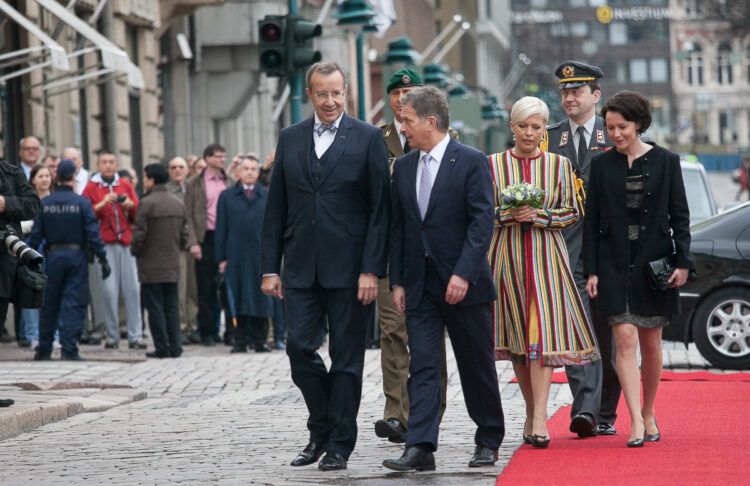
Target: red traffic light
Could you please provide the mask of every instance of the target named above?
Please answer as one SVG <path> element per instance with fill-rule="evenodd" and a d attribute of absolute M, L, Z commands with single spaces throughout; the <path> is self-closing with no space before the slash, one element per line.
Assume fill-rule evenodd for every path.
<path fill-rule="evenodd" d="M 282 37 L 282 27 L 278 24 L 269 22 L 261 26 L 260 33 L 260 38 L 263 42 L 272 43 L 276 43 L 280 41 Z"/>

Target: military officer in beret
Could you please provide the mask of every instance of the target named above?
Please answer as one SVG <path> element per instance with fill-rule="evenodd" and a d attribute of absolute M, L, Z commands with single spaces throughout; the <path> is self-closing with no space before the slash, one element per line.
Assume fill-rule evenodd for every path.
<path fill-rule="evenodd" d="M 380 279 L 377 300 L 377 308 L 380 319 L 381 335 L 380 339 L 381 353 L 381 363 L 383 378 L 383 389 L 386 400 L 383 419 L 378 420 L 375 424 L 375 431 L 377 436 L 396 443 L 403 443 L 405 439 L 409 407 L 409 399 L 407 389 L 410 359 L 407 347 L 407 335 L 404 315 L 398 312 L 394 306 L 388 278 Z M 381 126 L 386 142 L 391 172 L 396 158 L 400 157 L 411 150 L 405 137 L 401 130 L 401 98 L 406 92 L 423 85 L 422 79 L 416 71 L 409 69 L 402 69 L 391 76 L 386 88 L 394 120 Z M 442 379 L 442 393 L 441 418 L 446 406 L 447 369 L 445 365 L 445 338 L 442 347 L 443 362 Z"/>
<path fill-rule="evenodd" d="M 596 114 L 596 105 L 602 95 L 598 81 L 605 73 L 598 67 L 574 61 L 565 61 L 557 67 L 555 74 L 559 80 L 563 109 L 568 117 L 564 120 L 549 126 L 541 144 L 540 149 L 567 157 L 571 162 L 577 177 L 586 185 L 592 158 L 602 152 L 612 148 L 612 143 L 608 137 L 603 119 Z M 621 389 L 615 369 L 615 355 L 612 333 L 605 319 L 600 318 L 595 313 L 589 312 L 595 331 L 602 357 L 601 361 L 595 362 L 590 366 L 565 366 L 566 372 L 574 400 L 572 405 L 570 431 L 577 433 L 579 437 L 616 434 L 614 423 Z M 583 222 L 584 214 L 575 225 L 565 230 L 564 235 L 569 254 L 569 261 L 585 310 L 590 311 L 588 295 L 585 290 L 586 280 L 583 270 L 582 252 Z"/>

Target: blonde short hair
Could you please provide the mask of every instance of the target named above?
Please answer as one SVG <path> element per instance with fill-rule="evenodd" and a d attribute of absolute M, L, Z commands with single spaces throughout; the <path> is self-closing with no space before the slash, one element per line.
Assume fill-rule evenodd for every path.
<path fill-rule="evenodd" d="M 534 115 L 540 115 L 546 125 L 549 118 L 549 110 L 545 102 L 536 97 L 526 96 L 515 102 L 511 110 L 510 119 L 510 124 L 515 124 L 523 121 Z"/>

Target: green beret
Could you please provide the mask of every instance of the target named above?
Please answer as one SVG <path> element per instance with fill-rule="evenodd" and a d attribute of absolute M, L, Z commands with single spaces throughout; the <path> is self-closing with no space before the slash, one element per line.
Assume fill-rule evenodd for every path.
<path fill-rule="evenodd" d="M 421 86 L 423 85 L 421 77 L 416 71 L 409 69 L 402 69 L 392 75 L 387 85 L 387 93 L 390 93 L 394 89 L 415 86 Z"/>

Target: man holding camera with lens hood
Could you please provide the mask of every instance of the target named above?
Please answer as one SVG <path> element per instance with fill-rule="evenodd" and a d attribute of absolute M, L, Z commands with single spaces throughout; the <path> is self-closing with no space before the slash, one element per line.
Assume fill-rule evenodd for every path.
<path fill-rule="evenodd" d="M 36 217 L 32 231 L 28 239 L 29 245 L 36 248 L 43 242 L 45 243 L 47 283 L 40 315 L 39 334 L 39 345 L 33 360 L 50 360 L 53 338 L 57 323 L 61 322 L 60 338 L 63 360 L 84 361 L 78 352 L 78 343 L 82 330 L 89 299 L 88 278 L 88 252 L 97 256 L 101 266 L 102 277 L 106 279 L 110 272 L 107 256 L 99 234 L 99 228 L 90 202 L 85 198 L 76 194 L 76 167 L 73 161 L 64 158 L 57 167 L 57 185 L 54 192 L 41 203 L 41 214 Z"/>
<path fill-rule="evenodd" d="M 16 235 L 22 235 L 20 221 L 32 219 L 39 212 L 40 202 L 33 188 L 29 185 L 22 169 L 15 165 L 11 165 L 0 158 L 0 228 L 10 227 Z M 20 263 L 18 259 L 8 251 L 2 250 L 0 254 L 0 315 L 3 319 L 7 315 L 8 305 L 13 297 L 16 284 L 17 267 Z M 10 406 L 14 401 L 9 400 L 0 400 L 0 407 Z M 5 247 L 6 236 L 1 244 Z"/>
<path fill-rule="evenodd" d="M 108 260 L 112 268 L 112 278 L 105 280 L 97 269 L 98 283 L 101 289 L 102 309 L 107 329 L 106 349 L 118 349 L 120 336 L 118 310 L 118 296 L 122 293 L 126 314 L 129 349 L 146 349 L 146 344 L 142 342 L 142 323 L 140 299 L 140 290 L 137 278 L 136 262 L 130 251 L 133 225 L 138 204 L 138 198 L 132 185 L 126 180 L 120 178 L 117 172 L 118 164 L 116 156 L 110 152 L 104 152 L 99 155 L 97 163 L 98 173 L 93 176 L 84 190 L 82 195 L 90 200 L 96 217 L 100 224 L 100 235 L 106 251 Z"/>

